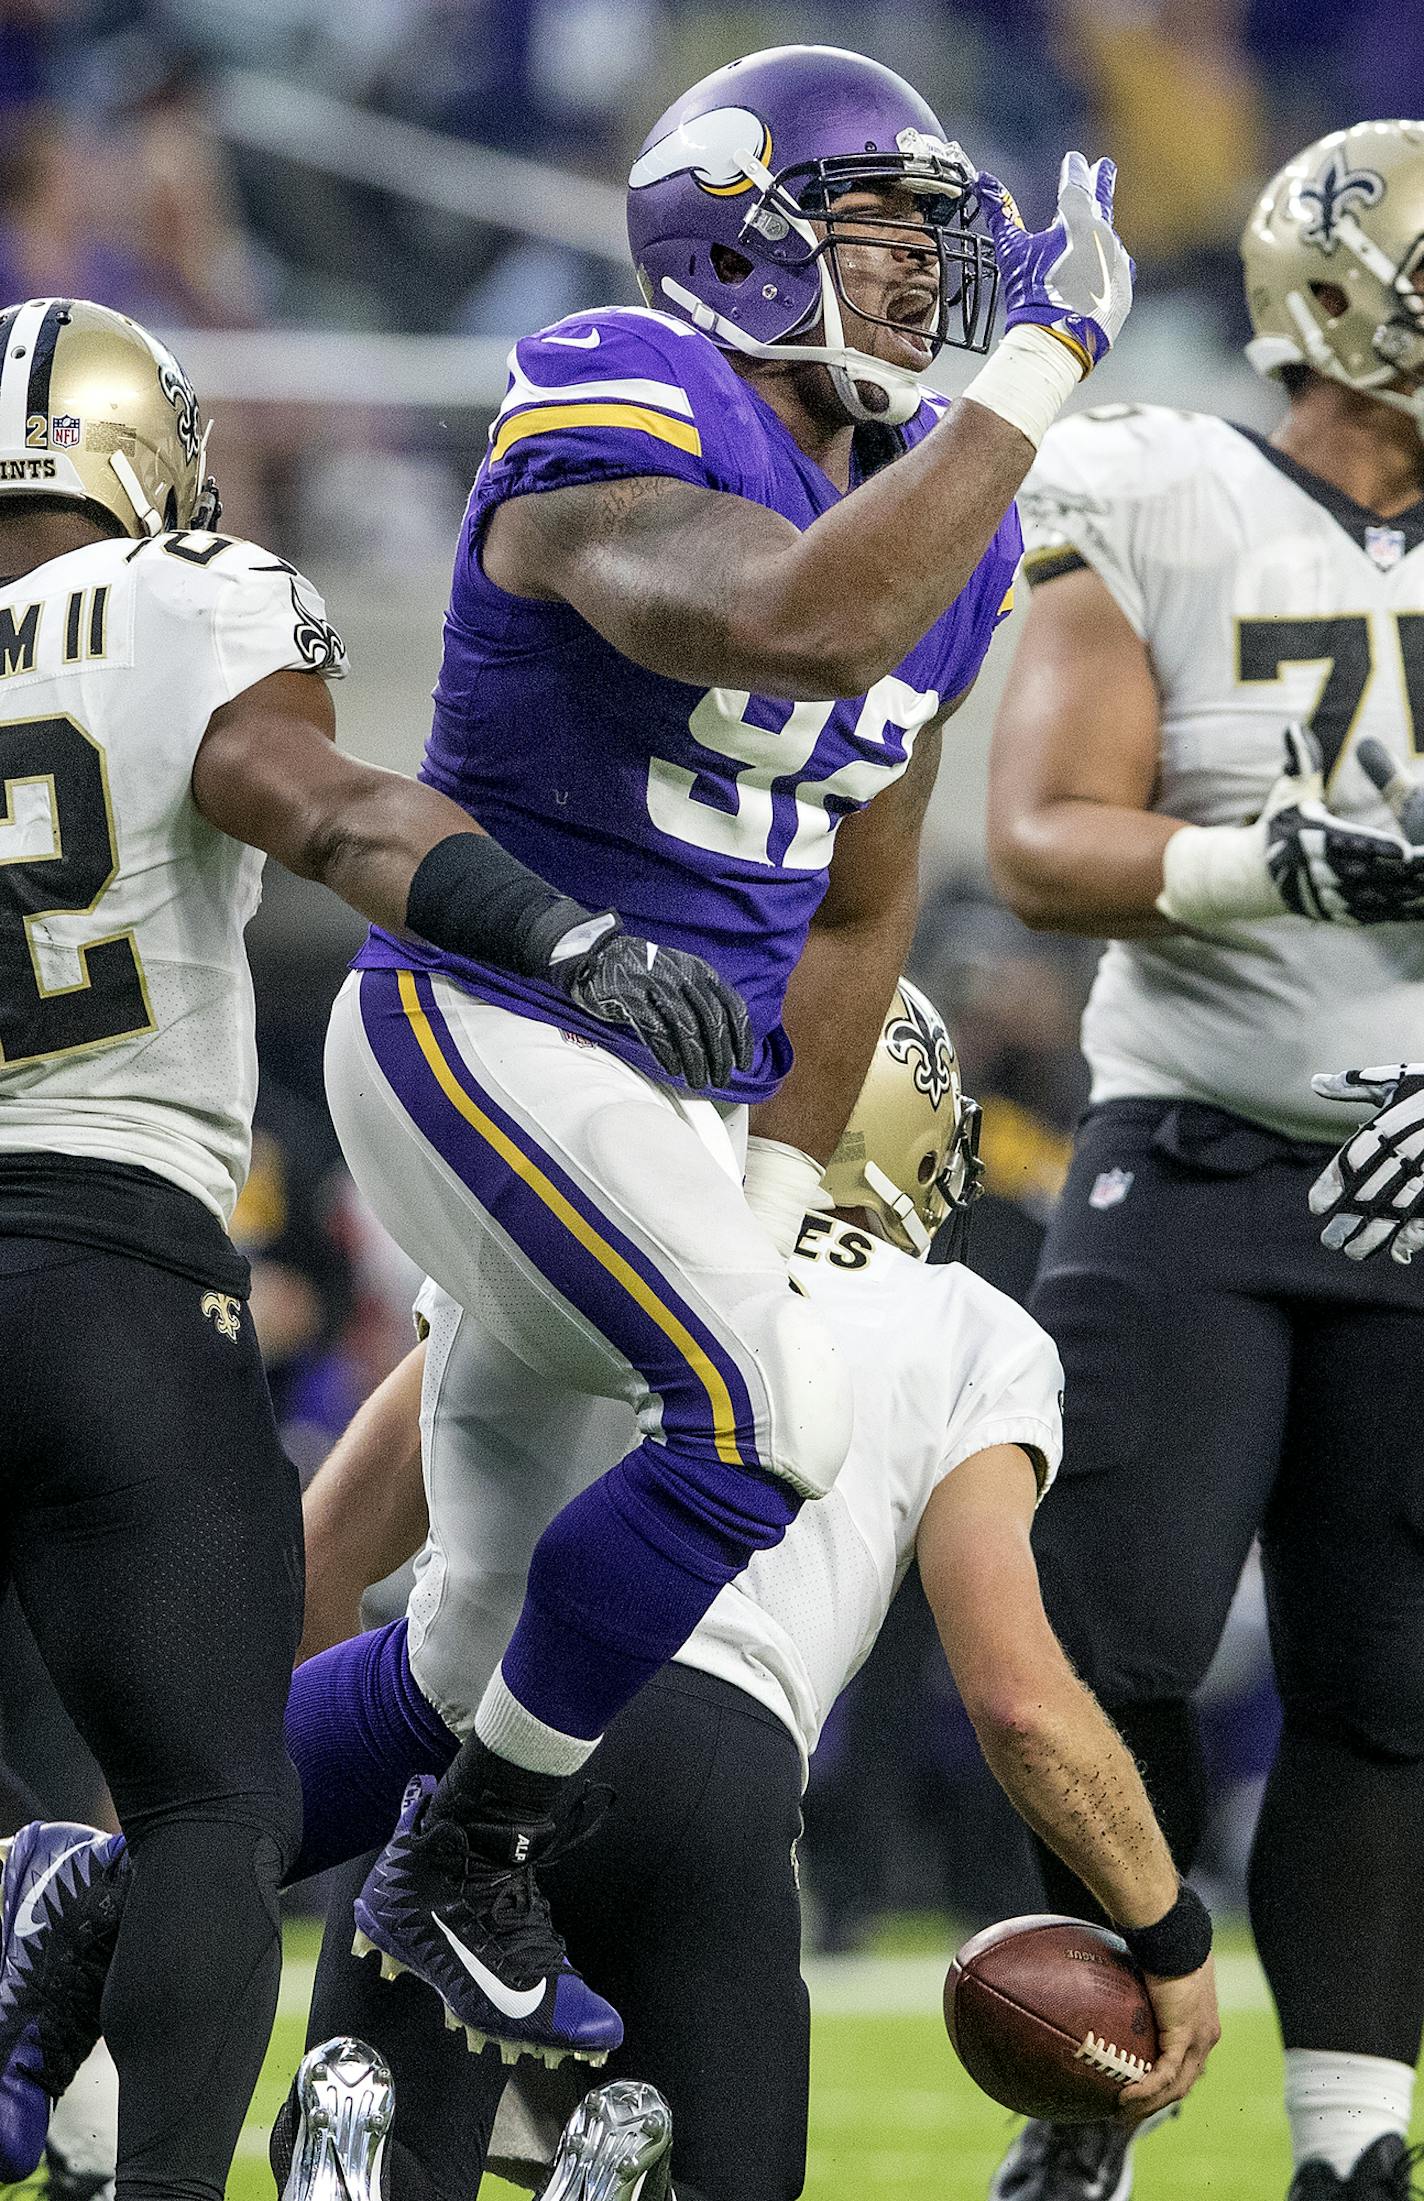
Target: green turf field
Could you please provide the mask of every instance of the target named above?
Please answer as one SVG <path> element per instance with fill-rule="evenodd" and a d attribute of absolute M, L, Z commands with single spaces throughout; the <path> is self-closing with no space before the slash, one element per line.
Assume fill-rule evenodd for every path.
<path fill-rule="evenodd" d="M 815 2015 L 808 2201 L 979 2201 L 1014 2122 L 978 2093 L 951 2057 L 937 2009 L 945 1957 L 927 1952 L 919 1935 L 919 1952 L 810 1966 Z M 1259 1974 L 1240 1937 L 1225 1937 L 1220 1962 L 1224 2034 L 1211 2066 L 1179 2121 L 1142 2143 L 1136 2192 L 1139 2201 L 1261 2201 L 1284 2196 L 1290 2170 L 1279 2110 L 1280 2054 Z M 265 2126 L 299 2056 L 314 1943 L 312 1928 L 289 1928 L 287 1977 L 272 2053 L 230 2189 L 236 2201 L 272 2201 L 265 2159 Z M 490 2180 L 483 2189 L 484 2201 L 512 2201 L 513 2190 Z"/>

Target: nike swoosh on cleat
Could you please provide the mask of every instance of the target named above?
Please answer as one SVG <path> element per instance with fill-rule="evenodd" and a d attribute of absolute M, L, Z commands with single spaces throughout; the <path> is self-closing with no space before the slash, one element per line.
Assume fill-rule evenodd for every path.
<path fill-rule="evenodd" d="M 46 1887 L 63 1865 L 85 1845 L 76 1843 L 60 1853 L 49 1865 L 29 1890 L 17 1910 L 13 1925 L 13 1933 L 21 1939 L 31 1933 L 40 1922 L 39 1903 Z"/>
<path fill-rule="evenodd" d="M 523 2019 L 533 2015 L 543 1997 L 547 1982 L 538 1982 L 529 1990 L 514 1990 L 506 1986 L 459 1940 L 441 1918 L 432 1911 L 431 1919 L 447 1940 L 470 1977 L 494 2006 L 511 2019 Z"/>

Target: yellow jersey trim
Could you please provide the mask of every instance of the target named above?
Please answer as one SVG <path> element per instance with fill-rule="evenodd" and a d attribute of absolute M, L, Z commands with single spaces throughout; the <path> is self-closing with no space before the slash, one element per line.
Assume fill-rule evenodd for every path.
<path fill-rule="evenodd" d="M 703 451 L 699 432 L 694 423 L 681 421 L 642 406 L 614 401 L 560 404 L 533 408 L 507 417 L 496 434 L 491 451 L 491 462 L 498 461 L 515 443 L 527 437 L 569 427 L 614 427 L 639 431 L 697 456 Z"/>
<path fill-rule="evenodd" d="M 708 1395 L 717 1455 L 725 1464 L 746 1467 L 735 1436 L 735 1413 L 725 1380 L 678 1316 L 664 1303 L 622 1255 L 605 1240 L 529 1156 L 471 1099 L 449 1066 L 418 996 L 414 974 L 404 969 L 397 973 L 402 1006 L 427 1064 L 450 1104 L 607 1272 L 630 1295 L 682 1355 Z"/>

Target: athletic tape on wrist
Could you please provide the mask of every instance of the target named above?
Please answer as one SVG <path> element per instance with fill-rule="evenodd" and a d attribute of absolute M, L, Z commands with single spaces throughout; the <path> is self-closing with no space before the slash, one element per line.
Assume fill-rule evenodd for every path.
<path fill-rule="evenodd" d="M 1143 1971 L 1150 1976 L 1169 1979 L 1183 1977 L 1199 1969 L 1211 1953 L 1213 1925 L 1205 1904 L 1191 1887 L 1183 1882 L 1173 1907 L 1152 1926 L 1137 1929 L 1119 1928 L 1130 1952 Z"/>
<path fill-rule="evenodd" d="M 1272 878 L 1266 861 L 1264 829 L 1260 823 L 1247 826 L 1184 826 L 1165 843 L 1162 860 L 1163 888 L 1155 907 L 1171 921 L 1186 925 L 1204 925 L 1282 915 L 1287 907 Z"/>
<path fill-rule="evenodd" d="M 806 1213 L 814 1209 L 823 1210 L 831 1207 L 830 1197 L 821 1190 L 822 1164 L 792 1144 L 752 1134 L 748 1137 L 744 1190 L 749 1209 L 788 1260 L 798 1240 Z"/>
<path fill-rule="evenodd" d="M 1020 431 L 1036 449 L 1082 377 L 1075 355 L 1047 329 L 1029 325 L 1011 328 L 961 395 L 987 408 Z"/>

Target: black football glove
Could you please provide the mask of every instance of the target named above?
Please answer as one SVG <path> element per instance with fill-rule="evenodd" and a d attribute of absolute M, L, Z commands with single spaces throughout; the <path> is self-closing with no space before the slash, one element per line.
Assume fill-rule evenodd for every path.
<path fill-rule="evenodd" d="M 1299 778 L 1302 794 L 1267 813 L 1266 859 L 1272 880 L 1289 910 L 1313 920 L 1348 925 L 1367 925 L 1424 918 L 1424 847 L 1410 845 L 1399 833 L 1342 822 L 1326 807 L 1321 789 L 1319 748 L 1313 736 L 1298 726 L 1286 731 L 1287 770 Z"/>
<path fill-rule="evenodd" d="M 547 977 L 576 1004 L 605 1023 L 629 1026 L 670 1078 L 681 1079 L 693 1092 L 726 1087 L 735 1070 L 750 1067 L 752 1043 L 748 1013 L 742 997 L 701 957 L 626 933 L 615 912 L 608 911 L 574 924 L 554 942 L 547 956 Z"/>
<path fill-rule="evenodd" d="M 1326 1219 L 1321 1243 L 1359 1262 L 1387 1248 L 1393 1260 L 1406 1266 L 1424 1244 L 1424 1064 L 1403 1063 L 1313 1077 L 1313 1088 L 1323 1096 L 1340 1101 L 1374 1103 L 1375 1113 L 1339 1150 L 1310 1188 L 1310 1212 Z"/>

